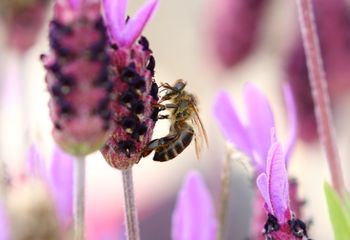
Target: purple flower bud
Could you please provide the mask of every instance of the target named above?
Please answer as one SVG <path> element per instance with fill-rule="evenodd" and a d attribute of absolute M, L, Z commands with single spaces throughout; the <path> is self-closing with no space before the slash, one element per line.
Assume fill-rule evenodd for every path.
<path fill-rule="evenodd" d="M 151 139 L 155 122 L 157 121 L 158 109 L 155 105 L 158 103 L 158 87 L 153 79 L 155 63 L 148 41 L 145 37 L 140 37 L 141 31 L 152 14 L 158 2 L 157 0 L 151 0 L 138 12 L 134 18 L 125 19 L 126 0 L 105 0 L 104 5 L 106 16 L 106 24 L 109 28 L 111 47 L 111 68 L 115 75 L 113 80 L 115 85 L 113 92 L 114 96 L 112 103 L 113 120 L 116 127 L 112 135 L 107 141 L 101 151 L 107 162 L 113 167 L 120 169 L 125 169 L 140 160 L 143 149 Z"/>
<path fill-rule="evenodd" d="M 68 1 L 56 2 L 54 10 L 54 17 L 50 24 L 50 31 L 49 36 L 51 51 L 49 55 L 43 57 L 44 66 L 47 70 L 46 81 L 51 97 L 49 104 L 50 110 L 50 116 L 54 124 L 53 137 L 63 150 L 75 155 L 85 155 L 99 149 L 105 142 L 112 128 L 110 105 L 110 101 L 112 97 L 113 83 L 110 78 L 110 73 L 108 67 L 110 61 L 107 51 L 107 34 L 100 11 L 100 4 L 92 1 Z"/>

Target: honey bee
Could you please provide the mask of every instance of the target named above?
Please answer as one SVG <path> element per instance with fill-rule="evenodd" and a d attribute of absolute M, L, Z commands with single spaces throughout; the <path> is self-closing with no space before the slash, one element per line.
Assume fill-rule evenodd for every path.
<path fill-rule="evenodd" d="M 191 142 L 194 137 L 197 158 L 199 158 L 202 147 L 203 149 L 204 142 L 208 145 L 207 135 L 198 113 L 197 102 L 195 96 L 184 90 L 186 83 L 180 79 L 172 86 L 166 83 L 161 86 L 165 92 L 164 96 L 161 97 L 159 104 L 160 110 L 168 109 L 171 113 L 167 116 L 162 115 L 158 118 L 166 118 L 170 120 L 169 134 L 161 138 L 152 140 L 145 148 L 143 151 L 143 157 L 148 156 L 154 149 L 155 153 L 152 160 L 164 162 L 174 158 L 184 150 Z"/>

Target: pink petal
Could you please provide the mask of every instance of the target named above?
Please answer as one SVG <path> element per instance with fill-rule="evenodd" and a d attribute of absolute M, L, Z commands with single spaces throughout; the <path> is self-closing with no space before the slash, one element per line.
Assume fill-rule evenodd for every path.
<path fill-rule="evenodd" d="M 271 214 L 273 212 L 272 208 L 269 194 L 268 189 L 268 181 L 267 177 L 265 173 L 261 173 L 257 178 L 256 182 L 257 184 L 257 186 L 268 208 L 268 210 Z"/>
<path fill-rule="evenodd" d="M 288 163 L 291 156 L 292 151 L 295 145 L 297 137 L 298 124 L 297 119 L 297 112 L 294 99 L 291 88 L 289 84 L 285 84 L 283 87 L 284 95 L 287 109 L 288 113 L 288 121 L 289 127 L 288 125 L 289 131 L 285 148 L 285 156 L 286 164 L 288 167 Z"/>
<path fill-rule="evenodd" d="M 9 239 L 8 230 L 8 222 L 6 217 L 5 210 L 2 203 L 0 203 L 0 240 L 7 240 Z"/>
<path fill-rule="evenodd" d="M 289 207 L 288 204 L 289 199 L 288 188 L 288 177 L 283 153 L 281 144 L 278 142 L 273 144 L 272 145 L 268 154 L 266 171 L 268 182 L 268 189 L 272 210 L 272 214 L 278 219 L 280 223 L 284 223 L 288 219 L 285 219 L 285 214 Z"/>
<path fill-rule="evenodd" d="M 26 175 L 29 176 L 44 179 L 44 180 L 47 178 L 45 162 L 44 158 L 42 156 L 34 145 L 31 145 L 28 152 L 27 157 L 27 164 Z"/>
<path fill-rule="evenodd" d="M 73 9 L 77 9 L 80 5 L 81 4 L 81 0 L 68 0 L 68 1 L 70 5 Z"/>
<path fill-rule="evenodd" d="M 126 12 L 127 0 L 103 0 L 103 7 L 105 19 L 108 28 L 112 38 L 113 38 L 113 42 L 114 42 L 120 45 L 120 44 L 122 37 L 122 33 L 124 29 L 125 25 Z"/>
<path fill-rule="evenodd" d="M 211 197 L 199 173 L 195 172 L 190 172 L 187 176 L 178 197 L 172 221 L 172 240 L 191 240 L 195 239 L 206 240 L 214 240 L 216 233 L 216 223 L 214 207 Z"/>
<path fill-rule="evenodd" d="M 120 44 L 128 46 L 132 45 L 141 34 L 146 24 L 152 16 L 159 3 L 159 0 L 149 0 L 135 15 L 135 17 L 131 18 L 126 25 L 125 29 L 122 33 L 122 43 Z"/>
<path fill-rule="evenodd" d="M 234 106 L 230 99 L 229 94 L 223 91 L 218 94 L 214 104 L 213 110 L 215 118 L 217 119 L 218 124 L 222 131 L 225 137 L 240 150 L 246 153 L 247 155 L 252 156 L 252 153 L 250 141 L 248 137 L 247 132 L 245 128 L 242 123 Z"/>
<path fill-rule="evenodd" d="M 51 166 L 51 182 L 57 204 L 58 210 L 63 222 L 66 223 L 70 221 L 72 217 L 72 198 L 73 166 L 73 161 L 74 159 L 70 156 L 61 151 L 58 147 L 56 147 L 53 154 Z"/>
<path fill-rule="evenodd" d="M 268 100 L 262 92 L 254 85 L 249 83 L 245 86 L 244 97 L 247 111 L 248 119 L 249 123 L 248 124 L 249 133 L 251 137 L 252 146 L 254 146 L 254 150 L 260 155 L 261 159 L 266 159 L 267 155 L 270 145 L 270 134 L 271 128 L 275 127 L 274 121 L 273 114 Z M 264 166 L 265 169 L 265 163 Z"/>
<path fill-rule="evenodd" d="M 115 16 L 115 24 L 117 24 L 118 28 L 118 29 L 122 30 L 125 27 L 126 23 L 126 18 L 127 0 L 115 0 L 116 4 L 116 10 L 114 14 Z"/>

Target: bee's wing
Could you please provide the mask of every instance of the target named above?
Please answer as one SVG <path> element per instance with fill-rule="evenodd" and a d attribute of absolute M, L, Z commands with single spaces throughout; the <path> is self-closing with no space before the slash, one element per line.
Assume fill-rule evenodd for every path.
<path fill-rule="evenodd" d="M 198 160 L 200 157 L 200 153 L 203 147 L 204 143 L 208 146 L 208 140 L 206 131 L 201 120 L 199 116 L 197 107 L 193 104 L 192 106 L 194 114 L 192 120 L 193 126 L 194 124 L 195 138 L 195 142 L 196 154 Z"/>

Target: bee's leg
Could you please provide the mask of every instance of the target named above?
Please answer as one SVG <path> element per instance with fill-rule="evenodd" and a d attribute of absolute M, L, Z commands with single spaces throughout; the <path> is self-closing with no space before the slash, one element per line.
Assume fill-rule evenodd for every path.
<path fill-rule="evenodd" d="M 158 115 L 158 118 L 159 120 L 164 119 L 169 119 L 169 115 Z"/>
<path fill-rule="evenodd" d="M 160 146 L 160 140 L 162 139 L 155 139 L 148 143 L 148 145 L 143 149 L 142 153 L 142 157 L 146 157 L 147 156 L 154 150 L 159 146 Z"/>
<path fill-rule="evenodd" d="M 158 101 L 161 103 L 165 101 L 170 100 L 174 95 L 174 93 L 172 92 L 170 93 L 168 93 L 161 97 L 162 98 Z"/>
<path fill-rule="evenodd" d="M 164 106 L 167 108 L 178 108 L 178 105 L 176 104 L 165 104 Z"/>
<path fill-rule="evenodd" d="M 160 88 L 166 89 L 169 90 L 175 91 L 176 89 L 172 87 L 169 83 L 161 83 Z"/>

